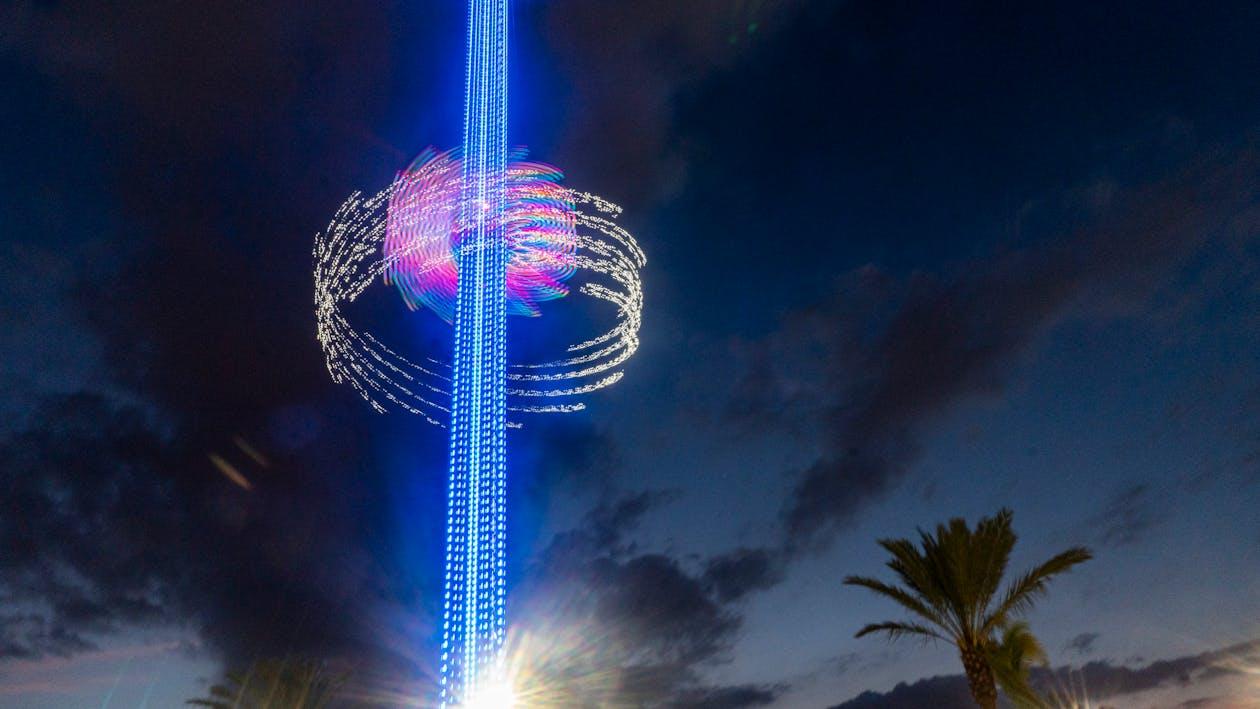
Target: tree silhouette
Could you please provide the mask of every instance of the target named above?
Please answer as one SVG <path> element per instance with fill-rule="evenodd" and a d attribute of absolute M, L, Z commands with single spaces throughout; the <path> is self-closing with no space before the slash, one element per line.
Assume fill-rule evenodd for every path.
<path fill-rule="evenodd" d="M 327 706 L 345 681 L 345 676 L 329 673 L 324 663 L 311 660 L 279 660 L 269 659 L 254 661 L 245 672 L 228 672 L 223 683 L 211 686 L 208 697 L 188 700 L 186 704 L 217 709 L 321 709 Z"/>
<path fill-rule="evenodd" d="M 1016 620 L 1046 591 L 1050 579 L 1093 557 L 1088 549 L 1074 546 L 1024 573 L 999 592 L 1017 536 L 1011 528 L 1012 513 L 1005 508 L 993 517 L 980 519 L 973 531 L 960 517 L 938 526 L 934 535 L 920 529 L 918 547 L 909 539 L 885 539 L 878 542 L 892 557 L 886 564 L 899 578 L 901 586 L 866 577 L 848 576 L 844 583 L 864 587 L 893 600 L 915 616 L 910 620 L 868 624 L 855 637 L 884 632 L 891 639 L 912 636 L 949 642 L 957 646 L 974 700 L 984 709 L 996 708 L 998 684 L 1015 703 L 1037 706 L 1042 702 L 1027 682 L 1029 664 L 1045 656 L 1027 624 Z"/>

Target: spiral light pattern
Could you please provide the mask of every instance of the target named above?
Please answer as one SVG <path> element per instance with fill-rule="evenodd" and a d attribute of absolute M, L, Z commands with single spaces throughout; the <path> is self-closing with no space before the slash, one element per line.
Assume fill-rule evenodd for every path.
<path fill-rule="evenodd" d="M 406 357 L 369 331 L 356 329 L 343 311 L 372 284 L 389 278 L 412 307 L 429 307 L 440 316 L 447 315 L 446 284 L 454 279 L 449 232 L 439 238 L 426 226 L 413 226 L 412 238 L 396 238 L 390 245 L 390 203 L 398 204 L 400 192 L 420 190 L 415 173 L 407 171 L 387 189 L 370 196 L 355 192 L 340 206 L 327 227 L 315 238 L 314 263 L 316 330 L 330 374 L 335 382 L 351 384 L 377 412 L 399 409 L 420 415 L 434 425 L 445 426 L 450 414 L 451 365 L 444 356 Z M 557 186 L 564 196 L 548 195 L 571 206 L 573 240 L 549 253 L 563 252 L 563 264 L 573 274 L 555 280 L 557 287 L 606 302 L 612 309 L 609 329 L 563 347 L 564 355 L 549 361 L 508 363 L 508 412 L 517 414 L 579 411 L 585 407 L 581 397 L 621 380 L 624 364 L 638 348 L 643 302 L 641 271 L 647 259 L 632 235 L 615 222 L 621 209 L 601 197 Z M 450 202 L 436 182 L 430 186 L 438 195 L 428 209 L 413 205 L 410 219 L 426 224 L 450 221 Z M 533 297 L 519 300 L 518 311 L 542 301 L 541 290 L 520 289 Z M 459 173 L 453 155 L 431 164 Z"/>

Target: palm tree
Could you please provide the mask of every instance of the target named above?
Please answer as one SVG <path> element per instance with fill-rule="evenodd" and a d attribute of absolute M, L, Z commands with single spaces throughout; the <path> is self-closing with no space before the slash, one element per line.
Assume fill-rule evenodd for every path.
<path fill-rule="evenodd" d="M 1003 628 L 1001 638 L 987 651 L 986 656 L 997 684 L 1014 704 L 1020 707 L 1030 707 L 1034 709 L 1048 709 L 1049 705 L 1029 683 L 1030 670 L 1033 663 L 1046 664 L 1047 658 L 1043 648 L 1037 639 L 1031 632 L 1027 623 L 1021 620 L 1012 622 Z"/>
<path fill-rule="evenodd" d="M 330 674 L 324 663 L 310 660 L 256 660 L 244 673 L 228 672 L 224 683 L 211 686 L 208 697 L 188 700 L 186 704 L 216 709 L 321 709 L 327 707 L 345 680 L 345 676 Z"/>
<path fill-rule="evenodd" d="M 856 633 L 857 638 L 873 633 L 886 633 L 890 639 L 912 636 L 953 643 L 958 649 L 973 698 L 982 709 L 996 708 L 998 682 L 1013 701 L 1036 705 L 1041 701 L 1027 684 L 1028 664 L 1044 655 L 1025 623 L 1017 621 L 1046 590 L 1050 579 L 1093 557 L 1088 548 L 1071 547 L 1018 577 L 997 595 L 1017 538 L 1011 527 L 1012 512 L 1004 508 L 991 518 L 981 519 L 972 531 L 961 517 L 937 526 L 934 536 L 921 529 L 918 547 L 909 539 L 883 539 L 878 543 L 893 556 L 886 564 L 900 578 L 901 586 L 886 583 L 870 577 L 849 576 L 844 583 L 864 587 L 893 600 L 916 617 L 911 620 L 869 624 Z"/>

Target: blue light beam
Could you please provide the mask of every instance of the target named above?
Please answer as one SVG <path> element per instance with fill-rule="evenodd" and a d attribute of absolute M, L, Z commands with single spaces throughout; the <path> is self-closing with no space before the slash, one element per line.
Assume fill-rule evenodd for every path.
<path fill-rule="evenodd" d="M 481 686 L 501 683 L 505 633 L 506 433 L 506 270 L 508 253 L 502 217 L 505 205 L 508 20 L 508 0 L 470 0 L 463 154 L 464 158 L 458 260 L 447 529 L 440 686 L 442 707 L 468 705 Z"/>

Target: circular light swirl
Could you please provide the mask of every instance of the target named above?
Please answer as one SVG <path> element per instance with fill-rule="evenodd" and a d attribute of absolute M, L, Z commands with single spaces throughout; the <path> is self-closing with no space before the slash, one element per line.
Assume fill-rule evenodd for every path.
<path fill-rule="evenodd" d="M 460 241 L 471 230 L 459 221 L 471 212 L 460 209 L 464 176 L 458 151 L 425 152 L 397 177 L 389 203 L 384 255 L 390 264 L 385 273 L 386 282 L 394 284 L 411 309 L 429 308 L 449 323 L 453 321 L 457 287 L 457 257 L 467 249 Z M 565 189 L 558 184 L 563 175 L 554 167 L 524 160 L 524 150 L 520 149 L 509 155 L 503 220 L 509 256 L 506 272 L 507 312 L 513 315 L 540 316 L 539 303 L 564 296 L 569 292 L 564 283 L 575 273 L 574 256 L 576 241 L 574 207 Z"/>
<path fill-rule="evenodd" d="M 462 166 L 457 151 L 425 152 L 386 189 L 370 197 L 356 191 L 337 210 L 327 228 L 316 236 L 314 251 L 316 331 L 331 376 L 337 383 L 349 383 L 380 413 L 396 408 L 415 413 L 442 427 L 449 418 L 450 364 L 439 358 L 408 359 L 367 331 L 357 331 L 342 311 L 378 279 L 395 286 L 411 309 L 428 308 L 450 323 L 453 311 L 461 230 L 459 223 Z M 508 411 L 516 413 L 563 413 L 584 409 L 581 397 L 621 380 L 623 365 L 638 349 L 643 300 L 640 272 L 647 260 L 632 235 L 615 222 L 621 208 L 597 196 L 560 186 L 560 171 L 544 164 L 525 161 L 520 150 L 509 164 L 505 219 L 509 250 L 506 290 L 510 314 L 538 316 L 539 303 L 566 295 L 571 290 L 610 304 L 616 316 L 611 328 L 593 337 L 566 346 L 560 359 L 508 364 Z"/>

